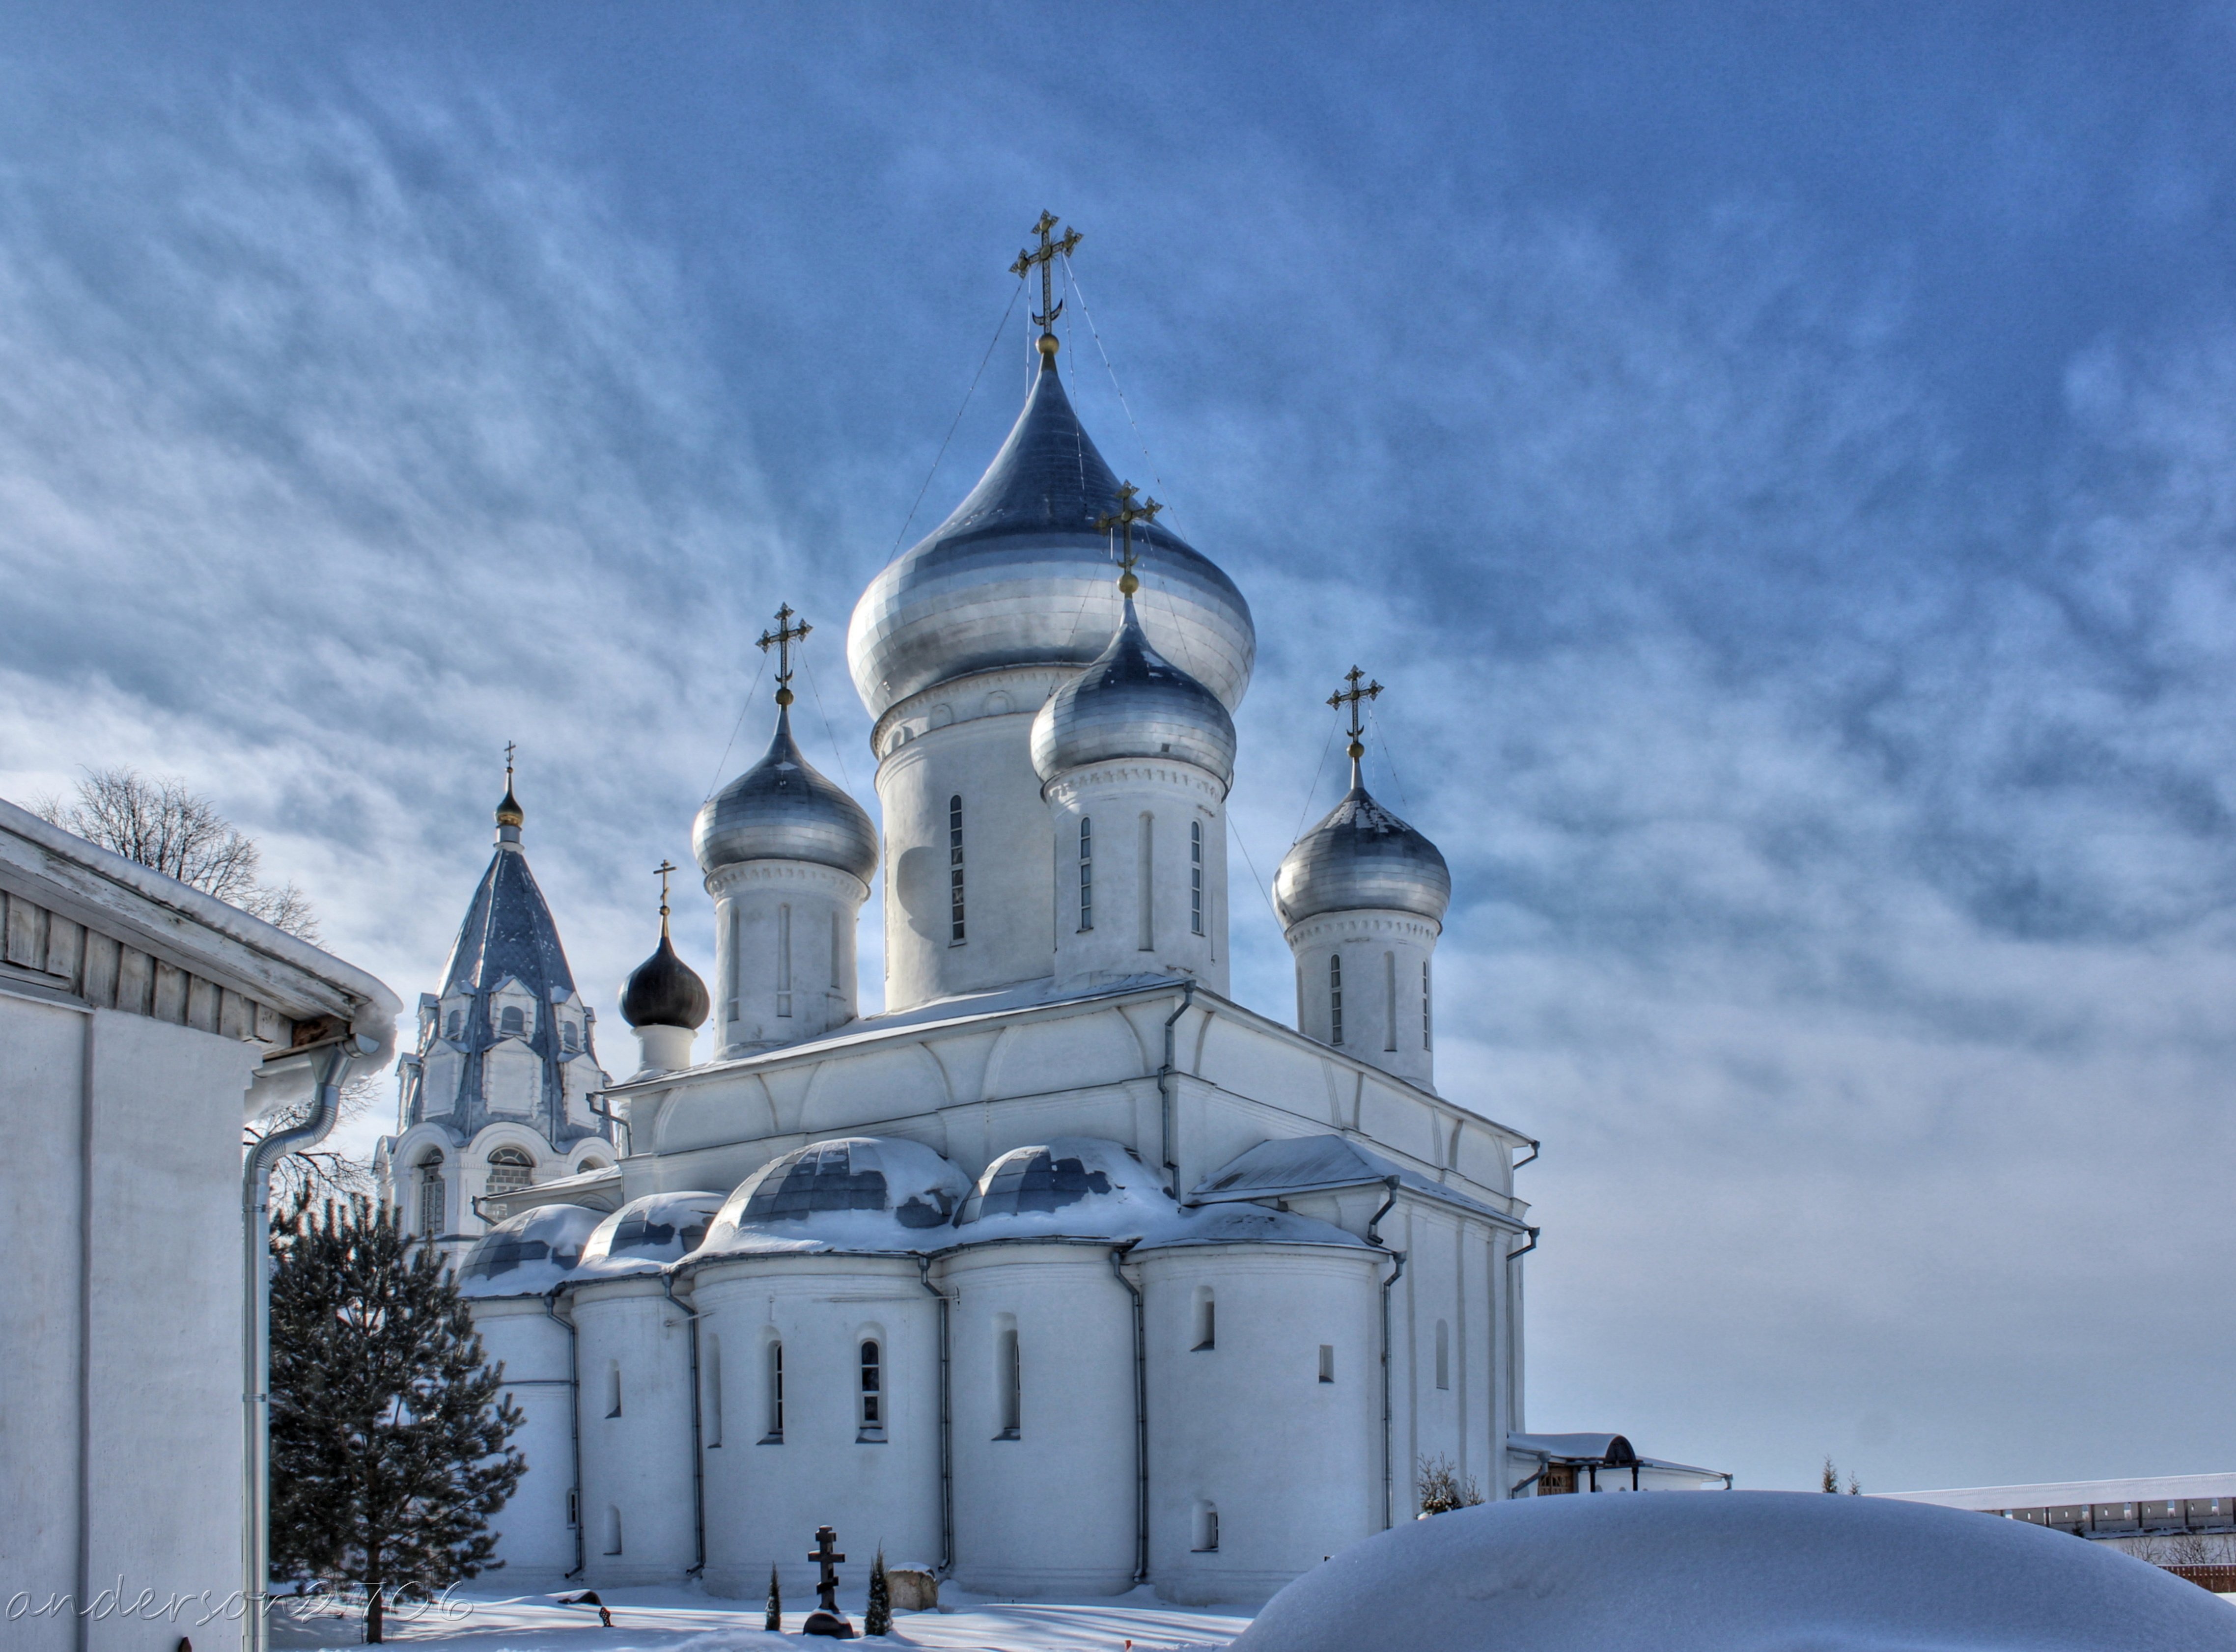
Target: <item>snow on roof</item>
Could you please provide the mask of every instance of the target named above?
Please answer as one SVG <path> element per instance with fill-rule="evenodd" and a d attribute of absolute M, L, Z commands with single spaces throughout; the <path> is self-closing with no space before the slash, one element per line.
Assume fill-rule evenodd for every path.
<path fill-rule="evenodd" d="M 1882 1493 L 1871 1494 L 1894 1499 L 1978 1511 L 2190 1499 L 2236 1499 L 2236 1473 L 2213 1473 Z"/>
<path fill-rule="evenodd" d="M 1164 1226 L 1143 1234 L 1136 1249 L 1144 1250 L 1186 1246 L 1251 1242 L 1309 1244 L 1372 1250 L 1365 1241 L 1343 1229 L 1316 1219 L 1253 1204 L 1227 1204 L 1200 1210 L 1183 1210 L 1168 1218 Z"/>
<path fill-rule="evenodd" d="M 654 1272 L 690 1253 L 702 1242 L 726 1196 L 718 1191 L 683 1191 L 649 1195 L 630 1202 L 603 1219 L 585 1243 L 574 1277 L 576 1282 Z"/>
<path fill-rule="evenodd" d="M 988 1165 L 955 1217 L 956 1238 L 969 1242 L 1042 1235 L 1089 1237 L 1129 1236 L 1171 1222 L 1178 1210 L 1161 1179 L 1134 1152 L 1113 1140 L 1065 1136 L 1008 1150 Z"/>
<path fill-rule="evenodd" d="M 2041 1527 L 1924 1504 L 1817 1494 L 1741 1491 L 1716 1496 L 1568 1496 L 1498 1502 L 1411 1522 L 1356 1544 L 1282 1589 L 1233 1644 L 1232 1652 L 1729 1652 L 1735 1648 L 1839 1648 L 1844 1652 L 2236 1652 L 2236 1613 L 2204 1590 L 2131 1557 Z"/>
<path fill-rule="evenodd" d="M 1500 1210 L 1396 1163 L 1345 1137 L 1331 1133 L 1266 1140 L 1240 1155 L 1200 1182 L 1189 1196 L 1190 1204 L 1257 1200 L 1363 1186 L 1396 1177 L 1406 1190 L 1468 1210 L 1518 1231 L 1525 1226 Z"/>
<path fill-rule="evenodd" d="M 604 1219 L 604 1213 L 570 1204 L 544 1205 L 505 1220 L 483 1235 L 470 1251 L 458 1274 L 460 1295 L 470 1297 L 541 1295 L 567 1282 L 589 1237 Z"/>
<path fill-rule="evenodd" d="M 817 1250 L 927 1252 L 944 1246 L 951 1217 L 971 1189 L 958 1168 L 924 1144 L 901 1138 L 857 1137 L 817 1142 L 780 1156 L 748 1177 L 728 1196 L 694 1261 L 723 1255 Z"/>
<path fill-rule="evenodd" d="M 1509 1432 L 1508 1450 L 1562 1462 L 1599 1463 L 1625 1466 L 1640 1459 L 1626 1437 L 1617 1433 L 1579 1433 L 1536 1434 Z"/>

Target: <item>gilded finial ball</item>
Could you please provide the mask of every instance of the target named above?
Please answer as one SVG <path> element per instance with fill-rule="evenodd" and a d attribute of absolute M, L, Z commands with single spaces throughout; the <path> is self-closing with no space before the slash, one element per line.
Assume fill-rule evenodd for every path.
<path fill-rule="evenodd" d="M 1365 754 L 1365 749 L 1362 744 L 1355 739 L 1347 744 L 1347 757 L 1355 761 L 1362 758 Z"/>
<path fill-rule="evenodd" d="M 787 686 L 782 686 L 776 692 L 775 701 L 779 705 L 787 707 L 794 702 L 793 692 Z"/>
<path fill-rule="evenodd" d="M 1118 587 L 1122 596 L 1131 597 L 1138 591 L 1140 583 L 1134 574 L 1129 570 L 1121 574 Z"/>
<path fill-rule="evenodd" d="M 1060 349 L 1060 340 L 1051 333 L 1044 333 L 1037 339 L 1037 348 L 1042 355 L 1052 361 Z"/>

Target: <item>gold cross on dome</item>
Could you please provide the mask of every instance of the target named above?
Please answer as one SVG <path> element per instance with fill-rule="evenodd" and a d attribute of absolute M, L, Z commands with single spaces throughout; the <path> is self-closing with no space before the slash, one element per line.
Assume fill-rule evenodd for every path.
<path fill-rule="evenodd" d="M 509 790 L 514 777 L 515 756 L 516 749 L 515 743 L 508 741 L 505 747 L 506 776 Z"/>
<path fill-rule="evenodd" d="M 1130 597 L 1140 587 L 1134 570 L 1138 560 L 1132 541 L 1132 526 L 1135 521 L 1150 522 L 1164 508 L 1160 502 L 1147 497 L 1139 507 L 1133 502 L 1139 488 L 1128 482 L 1119 486 L 1117 495 L 1119 509 L 1095 519 L 1095 528 L 1108 534 L 1114 527 L 1123 530 L 1123 548 L 1119 559 L 1121 574 L 1120 587 L 1122 594 Z"/>
<path fill-rule="evenodd" d="M 795 698 L 790 686 L 792 672 L 791 655 L 792 645 L 803 639 L 811 633 L 812 626 L 802 619 L 795 626 L 791 623 L 797 616 L 786 603 L 781 606 L 776 615 L 778 625 L 773 632 L 765 631 L 758 639 L 757 646 L 765 652 L 773 646 L 779 650 L 779 663 L 776 701 L 781 706 L 788 706 Z"/>
<path fill-rule="evenodd" d="M 1069 229 L 1062 238 L 1053 238 L 1050 233 L 1059 221 L 1055 215 L 1043 211 L 1032 231 L 1040 241 L 1037 248 L 1022 251 L 1009 270 L 1023 279 L 1036 266 L 1040 267 L 1042 293 L 1041 311 L 1031 318 L 1046 335 L 1062 310 L 1062 304 L 1054 299 L 1052 282 L 1052 261 L 1059 256 L 1067 258 L 1084 237 L 1075 228 Z"/>
<path fill-rule="evenodd" d="M 1364 754 L 1359 708 L 1361 702 L 1374 700 L 1384 690 L 1384 685 L 1369 679 L 1364 688 L 1359 685 L 1365 673 L 1355 665 L 1345 675 L 1348 688 L 1332 694 L 1326 702 L 1331 707 L 1348 711 L 1348 754 L 1354 764 L 1354 784 L 1357 781 L 1356 764 Z"/>

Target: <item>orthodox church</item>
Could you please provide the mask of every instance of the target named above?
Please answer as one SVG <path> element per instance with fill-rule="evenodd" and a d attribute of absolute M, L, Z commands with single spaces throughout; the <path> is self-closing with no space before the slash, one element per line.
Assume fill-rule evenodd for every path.
<path fill-rule="evenodd" d="M 1146 1582 L 1176 1602 L 1260 1599 L 1338 1549 L 1417 1512 L 1424 1472 L 1439 1464 L 1494 1498 L 1578 1482 L 1698 1484 L 1707 1475 L 1639 1459 L 1622 1439 L 1523 1432 L 1522 1257 L 1536 1242 L 1514 1177 L 1536 1143 L 1435 1086 L 1434 955 L 1451 890 L 1443 856 L 1360 783 L 1359 673 L 1333 702 L 1350 715 L 1351 789 L 1282 862 L 1273 895 L 1297 967 L 1293 1016 L 1271 1016 L 1230 998 L 1226 807 L 1255 637 L 1244 595 L 1105 464 L 1064 391 L 1048 273 L 1075 242 L 1045 217 L 1015 272 L 1043 276 L 1033 382 L 1009 438 L 953 515 L 873 579 L 852 613 L 847 664 L 871 714 L 882 825 L 806 759 L 791 730 L 792 654 L 811 629 L 785 608 L 760 646 L 779 651 L 773 730 L 765 755 L 707 802 L 692 832 L 718 941 L 712 992 L 661 938 L 622 994 L 639 1068 L 610 1083 L 520 845 L 521 810 L 507 791 L 495 856 L 403 1072 L 404 1127 L 381 1160 L 404 1219 L 431 1242 L 464 1245 L 458 1269 L 490 1354 L 503 1360 L 530 1470 L 497 1522 L 508 1582 L 622 1585 L 700 1577 L 713 1594 L 759 1598 L 773 1568 L 795 1596 L 809 1580 L 808 1535 L 834 1524 L 862 1569 L 873 1551 L 1007 1596 L 1120 1593 Z M 856 927 L 883 862 L 885 1011 L 858 1014 Z"/>

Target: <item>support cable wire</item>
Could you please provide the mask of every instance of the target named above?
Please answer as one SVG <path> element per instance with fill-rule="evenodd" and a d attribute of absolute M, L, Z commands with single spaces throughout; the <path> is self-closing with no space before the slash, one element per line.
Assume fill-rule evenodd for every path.
<path fill-rule="evenodd" d="M 1367 713 L 1369 728 L 1381 748 L 1393 783 L 1400 798 L 1401 805 L 1411 814 L 1411 807 L 1395 764 L 1391 747 L 1370 705 Z"/>
<path fill-rule="evenodd" d="M 1329 751 L 1332 748 L 1336 725 L 1331 722 L 1311 786 L 1302 806 L 1292 839 L 1292 845 L 1300 838 L 1303 828 L 1317 795 L 1318 787 L 1325 772 Z"/>
<path fill-rule="evenodd" d="M 819 690 L 811 659 L 803 648 L 800 654 L 801 662 L 810 682 L 811 692 L 840 768 L 842 780 L 851 795 L 851 777 L 841 744 L 837 739 L 834 728 L 820 698 Z"/>
<path fill-rule="evenodd" d="M 1278 932 L 1286 930 L 1266 885 L 1257 872 L 1245 842 L 1231 815 L 1228 815 L 1227 823 L 1233 840 L 1242 853 L 1245 862 L 1274 922 Z"/>
<path fill-rule="evenodd" d="M 1092 318 L 1091 311 L 1067 256 L 1063 260 L 1066 276 L 1073 294 L 1078 298 L 1082 315 L 1096 344 L 1116 395 L 1148 467 L 1154 485 L 1162 493 L 1165 487 L 1115 375 L 1115 370 Z"/>
<path fill-rule="evenodd" d="M 1024 290 L 1024 280 L 1021 278 L 996 327 L 962 402 L 924 481 L 898 534 L 888 560 L 898 554 L 913 519 L 930 488 L 945 453 L 975 392 L 977 384 L 1009 322 L 1019 294 Z"/>
<path fill-rule="evenodd" d="M 746 697 L 709 785 L 702 797 L 702 804 L 710 800 L 721 783 L 728 758 L 758 694 L 759 685 L 766 665 L 766 656 L 764 652 L 753 685 Z"/>

